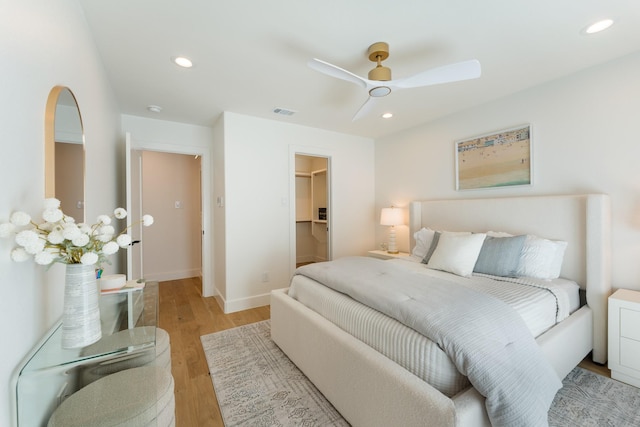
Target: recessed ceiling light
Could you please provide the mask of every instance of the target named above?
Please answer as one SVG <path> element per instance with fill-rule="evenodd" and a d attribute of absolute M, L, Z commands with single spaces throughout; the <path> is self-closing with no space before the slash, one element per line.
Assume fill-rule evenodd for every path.
<path fill-rule="evenodd" d="M 149 105 L 148 107 L 147 105 L 147 110 L 154 113 L 159 113 L 162 111 L 162 107 L 155 105 Z"/>
<path fill-rule="evenodd" d="M 385 119 L 388 119 L 393 117 L 393 113 L 388 112 L 383 114 L 382 115 L 381 117 Z"/>
<path fill-rule="evenodd" d="M 605 19 L 596 22 L 588 26 L 584 31 L 587 34 L 592 34 L 600 32 L 612 26 L 614 22 L 612 19 Z"/>
<path fill-rule="evenodd" d="M 184 68 L 190 68 L 194 65 L 193 64 L 191 60 L 185 57 L 179 56 L 180 57 L 176 57 L 172 58 L 173 62 L 179 66 L 183 67 Z"/>

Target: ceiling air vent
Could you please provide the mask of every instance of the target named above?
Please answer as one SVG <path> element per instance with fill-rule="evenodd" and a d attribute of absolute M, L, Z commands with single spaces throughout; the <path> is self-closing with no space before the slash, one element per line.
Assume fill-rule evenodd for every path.
<path fill-rule="evenodd" d="M 273 112 L 277 114 L 283 115 L 286 116 L 290 116 L 296 113 L 295 111 L 290 110 L 283 108 L 274 108 Z"/>

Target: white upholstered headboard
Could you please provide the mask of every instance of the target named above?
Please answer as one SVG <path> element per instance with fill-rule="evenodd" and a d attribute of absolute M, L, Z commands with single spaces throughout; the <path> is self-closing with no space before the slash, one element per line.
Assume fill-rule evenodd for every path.
<path fill-rule="evenodd" d="M 582 195 L 568 195 L 467 199 L 433 200 L 417 201 L 410 203 L 410 235 L 411 249 L 415 244 L 413 233 L 424 226 L 436 230 L 484 232 L 491 230 L 507 232 L 513 234 L 534 234 L 541 237 L 568 242 L 561 275 L 577 282 L 581 288 L 586 289 L 587 301 L 593 312 L 594 326 L 593 359 L 601 363 L 607 360 L 607 299 L 611 292 L 610 201 L 608 195 L 600 194 Z"/>

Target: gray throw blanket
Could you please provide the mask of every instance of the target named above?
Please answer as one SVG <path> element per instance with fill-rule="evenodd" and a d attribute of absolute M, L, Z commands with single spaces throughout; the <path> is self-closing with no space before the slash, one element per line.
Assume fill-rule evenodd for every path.
<path fill-rule="evenodd" d="M 297 269 L 296 274 L 304 275 L 377 310 L 416 330 L 438 344 L 452 360 L 460 372 L 468 377 L 473 386 L 486 398 L 486 408 L 493 426 L 548 426 L 547 414 L 556 392 L 562 385 L 557 375 L 545 358 L 530 332 L 516 311 L 505 303 L 495 298 L 444 279 L 425 280 L 424 275 L 410 272 L 393 263 L 367 257 L 348 257 L 332 261 L 307 265 Z"/>

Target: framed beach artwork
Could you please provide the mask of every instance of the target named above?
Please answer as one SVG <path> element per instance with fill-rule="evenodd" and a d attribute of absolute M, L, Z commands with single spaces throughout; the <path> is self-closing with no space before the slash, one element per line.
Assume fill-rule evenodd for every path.
<path fill-rule="evenodd" d="M 531 185 L 532 177 L 531 126 L 528 124 L 455 142 L 456 164 L 456 190 L 465 190 L 482 189 L 514 186 Z"/>

